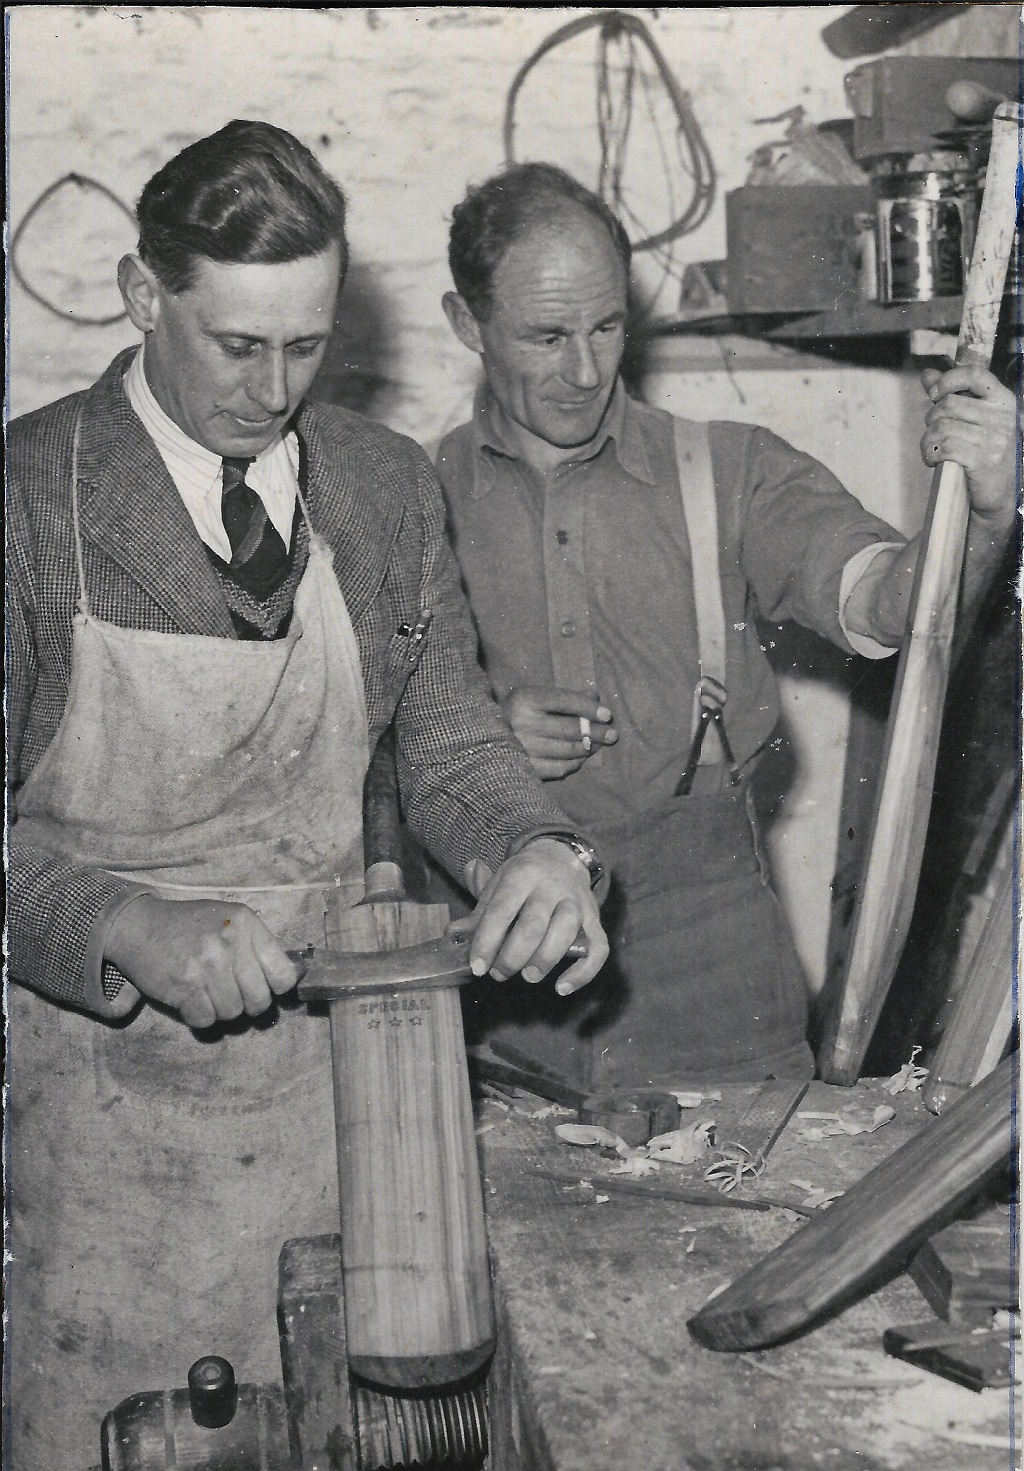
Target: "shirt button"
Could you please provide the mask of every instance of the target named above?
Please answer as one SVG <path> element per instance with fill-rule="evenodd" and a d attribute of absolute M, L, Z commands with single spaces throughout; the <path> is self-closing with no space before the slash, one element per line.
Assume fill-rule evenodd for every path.
<path fill-rule="evenodd" d="M 560 631 L 563 637 L 570 638 L 574 636 L 577 630 L 575 622 L 571 620 L 564 620 L 560 626 Z"/>
<path fill-rule="evenodd" d="M 569 534 L 567 530 L 563 529 L 559 529 L 556 533 L 556 539 L 559 545 L 566 545 L 569 539 Z"/>

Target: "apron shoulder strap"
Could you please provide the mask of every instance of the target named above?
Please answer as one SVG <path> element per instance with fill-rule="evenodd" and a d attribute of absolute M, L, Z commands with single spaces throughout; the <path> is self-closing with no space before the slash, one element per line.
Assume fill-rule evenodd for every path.
<path fill-rule="evenodd" d="M 91 614 L 91 610 L 85 578 L 84 559 L 79 512 L 78 489 L 79 477 L 78 473 L 80 444 L 82 431 L 83 409 L 79 408 L 75 420 L 73 431 L 71 465 L 71 504 L 81 611 L 88 618 Z"/>
<path fill-rule="evenodd" d="M 700 680 L 695 696 L 692 728 L 695 735 L 700 723 L 702 709 L 713 705 L 720 712 L 726 698 L 726 628 L 720 576 L 718 520 L 708 427 L 705 423 L 673 418 L 673 432 L 678 478 L 687 533 L 691 549 L 693 584 L 697 626 Z M 701 765 L 717 764 L 723 757 L 720 740 L 704 738 L 699 759 Z M 721 727 L 716 723 L 715 735 Z"/>

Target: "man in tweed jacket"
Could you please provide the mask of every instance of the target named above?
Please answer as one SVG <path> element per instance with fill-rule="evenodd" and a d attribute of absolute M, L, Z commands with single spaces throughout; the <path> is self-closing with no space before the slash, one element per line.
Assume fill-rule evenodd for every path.
<path fill-rule="evenodd" d="M 354 414 L 334 407 L 305 403 L 295 423 L 309 468 L 308 504 L 312 521 L 329 542 L 359 644 L 372 746 L 396 712 L 406 812 L 416 831 L 454 874 L 478 858 L 495 869 L 532 836 L 573 826 L 545 795 L 493 706 L 475 658 L 475 638 L 443 532 L 443 513 L 432 469 L 418 446 Z M 70 499 L 72 431 L 79 408 L 84 411 L 79 457 L 80 513 L 87 579 L 97 617 L 141 629 L 235 638 L 227 605 L 159 454 L 128 402 L 121 382 L 134 350 L 119 355 L 92 388 L 17 420 L 10 427 L 8 473 L 8 773 L 14 794 L 50 744 L 63 713 L 70 674 L 71 629 L 78 591 Z M 9 915 L 12 977 L 71 1005 L 111 1015 L 94 961 L 92 939 L 98 917 L 139 892 L 138 886 L 98 870 L 69 868 L 19 846 L 16 821 L 10 834 Z M 411 663 L 400 627 L 425 606 L 435 614 L 416 666 Z"/>
<path fill-rule="evenodd" d="M 185 150 L 149 181 L 139 202 L 140 250 L 120 263 L 119 286 L 144 348 L 120 354 L 92 387 L 14 422 L 8 439 L 8 576 L 10 864 L 10 1259 L 11 1465 L 40 1471 L 92 1461 L 102 1415 L 134 1390 L 179 1383 L 190 1359 L 214 1348 L 232 1360 L 241 1382 L 279 1377 L 274 1300 L 281 1241 L 339 1228 L 329 1042 L 323 1022 L 283 1000 L 297 978 L 284 946 L 328 939 L 334 904 L 353 904 L 362 892 L 361 793 L 368 755 L 394 720 L 404 808 L 412 830 L 479 896 L 470 953 L 474 973 L 541 981 L 584 929 L 588 948 L 557 979 L 563 996 L 589 981 L 608 954 L 595 897 L 602 876 L 595 852 L 545 794 L 487 692 L 431 466 L 413 443 L 341 409 L 303 402 L 327 344 L 345 263 L 344 198 L 307 149 L 269 124 L 237 122 Z"/>
<path fill-rule="evenodd" d="M 308 480 L 307 500 L 312 523 L 329 543 L 360 649 L 371 748 L 395 714 L 406 812 L 413 828 L 451 871 L 463 878 L 467 864 L 481 859 L 492 871 L 543 833 L 571 833 L 573 826 L 544 795 L 490 700 L 475 659 L 475 637 L 443 535 L 443 513 L 432 469 L 415 444 L 339 408 L 303 403 L 293 421 Z M 92 388 L 26 416 L 10 426 L 8 523 L 9 779 L 16 814 L 17 792 L 51 742 L 64 710 L 70 672 L 71 631 L 78 591 L 71 495 L 73 430 L 79 414 L 78 485 L 85 575 L 96 617 L 133 628 L 230 638 L 238 636 L 221 587 L 157 448 L 127 399 L 123 381 L 133 353 L 120 354 Z M 44 853 L 23 850 L 15 821 L 11 834 L 10 900 L 11 976 L 63 1002 L 110 1016 L 123 1009 L 109 964 L 104 975 L 97 938 L 140 887 L 100 870 L 62 865 Z M 528 962 L 537 943 L 502 941 L 516 911 L 552 892 L 550 866 L 564 844 L 530 844 L 531 874 L 491 904 L 496 926 L 481 925 L 476 968 L 506 974 Z M 580 985 L 593 974 L 605 952 L 594 910 L 585 916 L 593 936 L 592 957 L 573 973 Z M 434 611 L 429 633 L 417 648 L 399 631 L 425 607 Z M 561 879 L 547 905 L 549 915 L 566 894 Z M 125 772 L 125 781 L 143 781 L 145 774 Z M 554 962 L 547 951 L 539 960 L 545 971 Z"/>

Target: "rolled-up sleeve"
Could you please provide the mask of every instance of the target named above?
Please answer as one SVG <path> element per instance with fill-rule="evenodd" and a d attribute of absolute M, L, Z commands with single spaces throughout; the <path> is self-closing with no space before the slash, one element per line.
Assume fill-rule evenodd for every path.
<path fill-rule="evenodd" d="M 868 548 L 904 543 L 898 532 L 862 506 L 826 467 L 765 429 L 750 429 L 746 445 L 744 482 L 749 498 L 744 521 L 741 561 L 763 618 L 773 622 L 793 620 L 817 632 L 848 652 L 855 652 L 841 620 L 846 565 Z"/>

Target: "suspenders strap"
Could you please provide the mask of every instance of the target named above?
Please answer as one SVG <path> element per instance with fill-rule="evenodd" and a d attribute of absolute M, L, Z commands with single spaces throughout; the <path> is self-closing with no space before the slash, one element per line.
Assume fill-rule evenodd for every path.
<path fill-rule="evenodd" d="M 688 793 L 697 764 L 714 765 L 724 758 L 730 764 L 732 784 L 738 782 L 738 774 L 726 734 L 722 712 L 726 701 L 726 629 L 720 577 L 718 519 L 707 424 L 673 418 L 673 434 L 679 484 L 686 527 L 691 550 L 693 585 L 697 624 L 700 677 L 695 695 L 692 726 L 693 742 L 686 770 L 677 789 L 677 796 Z M 713 726 L 719 739 L 707 741 L 708 726 Z"/>

